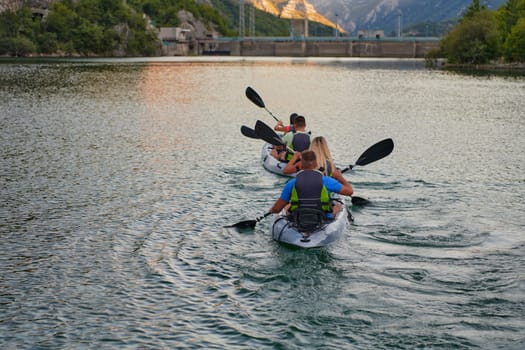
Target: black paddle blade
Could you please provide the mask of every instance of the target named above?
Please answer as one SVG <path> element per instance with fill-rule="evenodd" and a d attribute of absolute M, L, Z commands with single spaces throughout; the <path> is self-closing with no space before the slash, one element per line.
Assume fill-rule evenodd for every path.
<path fill-rule="evenodd" d="M 246 97 L 256 105 L 262 108 L 265 108 L 265 105 L 262 99 L 255 90 L 250 87 L 247 87 L 245 91 Z"/>
<path fill-rule="evenodd" d="M 223 226 L 226 228 L 241 228 L 239 229 L 246 228 L 255 228 L 257 221 L 255 220 L 246 220 L 237 223 L 233 225 L 227 226 Z"/>
<path fill-rule="evenodd" d="M 370 204 L 370 201 L 364 198 L 355 196 L 352 196 L 351 199 L 352 205 L 355 206 L 362 206 Z"/>
<path fill-rule="evenodd" d="M 238 229 L 249 228 L 255 228 L 257 222 L 258 222 L 265 218 L 271 214 L 271 212 L 268 212 L 254 220 L 248 220 L 242 221 L 230 226 L 223 226 L 226 228 L 234 228 Z"/>
<path fill-rule="evenodd" d="M 241 129 L 241 132 L 244 136 L 255 139 L 259 139 L 259 138 L 255 132 L 256 131 L 246 126 L 242 125 L 240 131 Z"/>
<path fill-rule="evenodd" d="M 389 155 L 393 150 L 394 146 L 393 139 L 389 138 L 378 142 L 367 149 L 359 158 L 356 162 L 355 165 L 363 166 L 381 159 Z"/>
<path fill-rule="evenodd" d="M 283 146 L 285 145 L 282 140 L 280 136 L 269 126 L 263 122 L 257 119 L 255 127 L 255 132 L 258 137 L 267 142 L 273 145 L 278 146 Z"/>

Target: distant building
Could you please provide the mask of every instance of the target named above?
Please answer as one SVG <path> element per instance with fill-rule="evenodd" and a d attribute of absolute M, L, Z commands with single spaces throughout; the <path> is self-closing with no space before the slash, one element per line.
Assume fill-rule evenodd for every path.
<path fill-rule="evenodd" d="M 191 30 L 177 27 L 160 27 L 159 38 L 163 44 L 168 44 L 172 42 L 176 42 L 187 41 L 191 39 Z"/>
<path fill-rule="evenodd" d="M 171 56 L 188 55 L 190 50 L 192 49 L 191 41 L 193 39 L 191 30 L 177 27 L 161 27 L 158 36 L 162 44 L 162 54 L 167 56 Z"/>
<path fill-rule="evenodd" d="M 359 30 L 357 34 L 360 39 L 366 39 L 375 38 L 377 39 L 386 37 L 383 30 Z"/>

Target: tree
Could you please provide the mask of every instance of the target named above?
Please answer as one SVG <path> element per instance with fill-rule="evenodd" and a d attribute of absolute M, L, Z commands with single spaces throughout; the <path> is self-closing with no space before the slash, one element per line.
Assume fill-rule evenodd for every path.
<path fill-rule="evenodd" d="M 85 20 L 82 20 L 80 25 L 73 30 L 73 43 L 75 47 L 76 51 L 84 55 L 87 55 L 91 53 L 103 53 L 104 49 L 102 45 L 104 35 L 101 27 L 91 23 Z"/>
<path fill-rule="evenodd" d="M 51 5 L 49 13 L 45 22 L 45 29 L 50 32 L 56 33 L 58 41 L 63 42 L 67 42 L 72 40 L 72 28 L 76 28 L 79 23 L 79 18 L 76 12 L 70 8 L 64 3 L 60 2 L 56 2 Z"/>
<path fill-rule="evenodd" d="M 47 32 L 43 32 L 37 36 L 37 51 L 40 53 L 46 54 L 50 54 L 55 53 L 58 49 L 58 43 L 56 33 Z"/>
<path fill-rule="evenodd" d="M 467 8 L 465 14 L 463 15 L 463 19 L 470 18 L 474 16 L 475 14 L 479 13 L 482 9 L 482 7 L 480 5 L 480 1 L 478 0 L 473 0 L 472 4 Z"/>
<path fill-rule="evenodd" d="M 10 55 L 18 57 L 26 56 L 36 51 L 36 47 L 32 40 L 31 40 L 26 37 L 21 36 L 7 39 L 7 51 Z"/>
<path fill-rule="evenodd" d="M 525 62 L 525 17 L 521 17 L 518 21 L 512 28 L 511 32 L 508 36 L 505 42 L 504 47 L 504 56 L 507 61 L 511 61 Z"/>
<path fill-rule="evenodd" d="M 473 64 L 480 64 L 487 63 L 500 57 L 501 53 L 499 35 L 494 13 L 487 10 L 483 10 L 474 14 L 470 17 L 463 19 L 440 43 L 441 49 L 450 63 Z"/>

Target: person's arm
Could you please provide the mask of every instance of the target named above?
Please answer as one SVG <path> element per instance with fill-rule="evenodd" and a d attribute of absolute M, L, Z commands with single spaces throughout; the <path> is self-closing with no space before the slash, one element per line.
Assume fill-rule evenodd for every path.
<path fill-rule="evenodd" d="M 272 207 L 271 206 L 270 212 L 273 213 L 279 213 L 288 203 L 291 197 L 291 193 L 294 185 L 295 183 L 295 179 L 291 179 L 293 180 L 288 181 L 286 185 L 284 187 L 282 191 L 279 200 L 278 198 Z"/>
<path fill-rule="evenodd" d="M 287 132 L 288 127 L 283 124 L 283 121 L 278 121 L 276 125 L 274 126 L 274 130 L 280 132 Z"/>
<path fill-rule="evenodd" d="M 344 177 L 339 169 L 335 169 L 332 173 L 332 177 L 335 179 L 343 185 L 345 185 L 345 184 L 350 186 L 350 185 L 346 179 Z"/>
<path fill-rule="evenodd" d="M 347 182 L 345 185 L 344 183 L 339 193 L 340 194 L 348 196 L 351 196 L 353 193 L 353 189 L 351 185 Z"/>
<path fill-rule="evenodd" d="M 351 196 L 353 193 L 353 189 L 351 185 L 347 182 L 345 184 L 341 184 L 340 182 L 333 178 L 326 176 L 322 179 L 324 179 L 324 183 L 326 187 L 329 192 L 334 192 L 347 196 Z"/>
<path fill-rule="evenodd" d="M 286 166 L 283 170 L 283 174 L 288 175 L 295 173 L 302 169 L 300 158 L 301 153 L 299 152 L 294 152 L 292 159 L 288 162 Z"/>
<path fill-rule="evenodd" d="M 288 203 L 288 201 L 284 201 L 283 199 L 279 198 L 279 200 L 278 198 L 272 207 L 271 206 L 270 212 L 276 214 L 280 212 Z"/>
<path fill-rule="evenodd" d="M 274 146 L 272 149 L 271 154 L 274 158 L 279 159 L 279 150 L 278 152 L 277 147 Z"/>

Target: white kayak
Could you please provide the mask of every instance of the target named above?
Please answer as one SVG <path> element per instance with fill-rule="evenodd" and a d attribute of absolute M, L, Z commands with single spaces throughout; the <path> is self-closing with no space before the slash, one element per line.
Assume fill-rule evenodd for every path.
<path fill-rule="evenodd" d="M 346 201 L 338 195 L 333 195 L 334 200 L 341 201 L 342 207 L 335 219 L 325 222 L 311 232 L 300 232 L 298 225 L 289 219 L 284 211 L 277 215 L 272 226 L 272 236 L 274 240 L 284 243 L 303 248 L 307 248 L 324 247 L 338 240 L 342 237 L 348 226 L 350 221 L 353 221 L 352 216 L 346 205 Z"/>
<path fill-rule="evenodd" d="M 262 162 L 265 169 L 273 173 L 278 175 L 291 177 L 295 177 L 296 173 L 290 174 L 288 175 L 283 173 L 283 169 L 286 167 L 287 163 L 279 160 L 272 156 L 271 152 L 273 147 L 271 144 L 267 143 L 262 147 L 261 158 Z"/>

